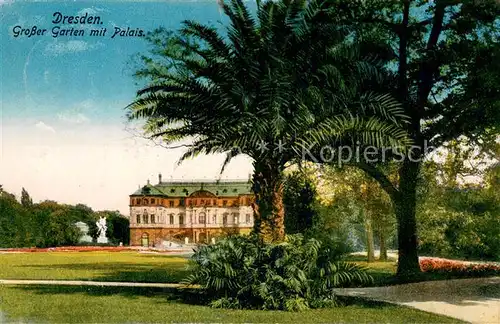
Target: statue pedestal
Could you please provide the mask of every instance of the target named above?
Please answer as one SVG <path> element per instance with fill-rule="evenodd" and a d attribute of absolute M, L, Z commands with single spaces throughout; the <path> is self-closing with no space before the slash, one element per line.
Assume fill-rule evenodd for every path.
<path fill-rule="evenodd" d="M 97 239 L 97 243 L 106 244 L 108 243 L 108 238 L 104 236 L 99 236 Z"/>

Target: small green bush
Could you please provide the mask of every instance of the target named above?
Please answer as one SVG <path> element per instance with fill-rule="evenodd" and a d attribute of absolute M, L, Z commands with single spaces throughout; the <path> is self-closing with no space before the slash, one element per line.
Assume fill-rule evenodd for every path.
<path fill-rule="evenodd" d="M 192 256 L 192 274 L 182 282 L 189 285 L 200 284 L 211 299 L 210 306 L 220 308 L 235 308 L 281 310 L 296 311 L 335 305 L 336 301 L 332 288 L 346 286 L 356 283 L 366 283 L 373 280 L 362 267 L 352 263 L 333 260 L 330 248 L 325 248 L 317 239 L 305 239 L 301 234 L 287 236 L 286 242 L 274 244 L 264 244 L 254 237 L 235 236 L 226 238 L 214 245 L 202 246 Z"/>

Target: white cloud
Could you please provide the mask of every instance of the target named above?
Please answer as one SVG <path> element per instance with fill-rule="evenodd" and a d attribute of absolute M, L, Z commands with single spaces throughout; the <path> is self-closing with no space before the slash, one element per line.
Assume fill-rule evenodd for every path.
<path fill-rule="evenodd" d="M 63 122 L 65 122 L 71 124 L 82 124 L 88 122 L 90 119 L 83 114 L 82 113 L 64 112 L 59 114 L 58 115 L 58 119 Z"/>
<path fill-rule="evenodd" d="M 79 11 L 78 11 L 77 15 L 79 16 L 83 16 L 85 14 L 92 15 L 96 15 L 101 12 L 109 12 L 109 11 L 102 8 L 99 8 L 94 6 L 92 7 L 85 8 Z"/>
<path fill-rule="evenodd" d="M 93 50 L 102 46 L 104 44 L 100 43 L 90 44 L 84 41 L 78 40 L 71 40 L 66 42 L 56 41 L 48 44 L 45 48 L 45 53 L 51 55 L 61 55 L 80 52 Z"/>
<path fill-rule="evenodd" d="M 40 121 L 35 124 L 35 126 L 36 128 L 42 131 L 47 132 L 53 133 L 55 134 L 56 132 L 54 128 L 48 125 L 41 121 Z"/>

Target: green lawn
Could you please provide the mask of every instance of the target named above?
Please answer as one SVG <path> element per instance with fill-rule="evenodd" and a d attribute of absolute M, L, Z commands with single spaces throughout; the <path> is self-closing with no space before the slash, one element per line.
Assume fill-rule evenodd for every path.
<path fill-rule="evenodd" d="M 144 254 L 134 251 L 125 252 L 49 252 L 27 253 L 8 253 L 0 254 L 0 279 L 81 280 L 108 281 L 151 282 L 166 283 L 177 283 L 188 274 L 188 259 L 181 256 L 169 256 L 158 254 Z M 378 261 L 367 263 L 364 256 L 348 256 L 345 261 L 352 261 L 367 267 L 374 280 L 373 286 L 381 286 L 402 283 L 394 275 L 396 271 L 396 262 L 392 260 L 384 262 Z M 414 278 L 409 278 L 405 282 L 452 279 L 451 275 L 423 273 Z"/>
<path fill-rule="evenodd" d="M 217 322 L 264 322 L 283 323 L 287 322 L 300 323 L 336 322 L 351 323 L 462 323 L 460 321 L 408 308 L 385 304 L 356 301 L 344 307 L 314 310 L 296 313 L 275 311 L 222 310 L 201 306 L 178 300 L 173 293 L 162 289 L 148 289 L 105 287 L 31 286 L 0 286 L 0 310 L 5 313 L 3 318 L 0 314 L 0 321 L 63 323 L 114 323 Z"/>
<path fill-rule="evenodd" d="M 348 306 L 329 309 L 313 310 L 297 313 L 266 311 L 219 310 L 195 304 L 200 302 L 200 298 L 193 298 L 189 301 L 170 290 L 145 288 L 57 286 L 0 286 L 0 315 L 0 321 L 43 322 L 53 323 L 70 322 L 76 323 L 101 322 L 129 323 L 134 322 L 288 322 L 300 323 L 323 322 L 418 323 L 456 323 L 460 321 L 403 307 L 371 302 L 349 300 Z M 0 254 L 0 279 L 44 279 L 153 282 L 177 282 L 187 274 L 187 259 L 183 257 L 146 254 L 129 251 L 127 252 L 60 252 Z M 378 262 L 369 264 L 373 276 L 390 277 L 394 272 L 394 262 Z"/>
<path fill-rule="evenodd" d="M 53 252 L 0 254 L 0 279 L 35 279 L 46 280 L 50 279 L 69 280 L 123 281 L 144 282 L 179 282 L 187 273 L 187 259 L 183 257 L 158 255 L 159 254 L 141 254 L 134 251 L 128 252 Z"/>

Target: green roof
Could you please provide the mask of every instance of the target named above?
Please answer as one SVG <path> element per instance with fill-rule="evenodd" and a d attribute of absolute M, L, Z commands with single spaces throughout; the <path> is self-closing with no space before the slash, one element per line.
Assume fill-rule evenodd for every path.
<path fill-rule="evenodd" d="M 199 191 L 207 191 L 217 196 L 228 196 L 226 197 L 252 194 L 250 182 L 245 180 L 235 181 L 220 180 L 222 181 L 208 181 L 164 182 L 154 185 L 148 184 L 134 192 L 131 196 L 143 196 L 141 195 L 156 196 L 187 197 L 193 193 Z"/>

